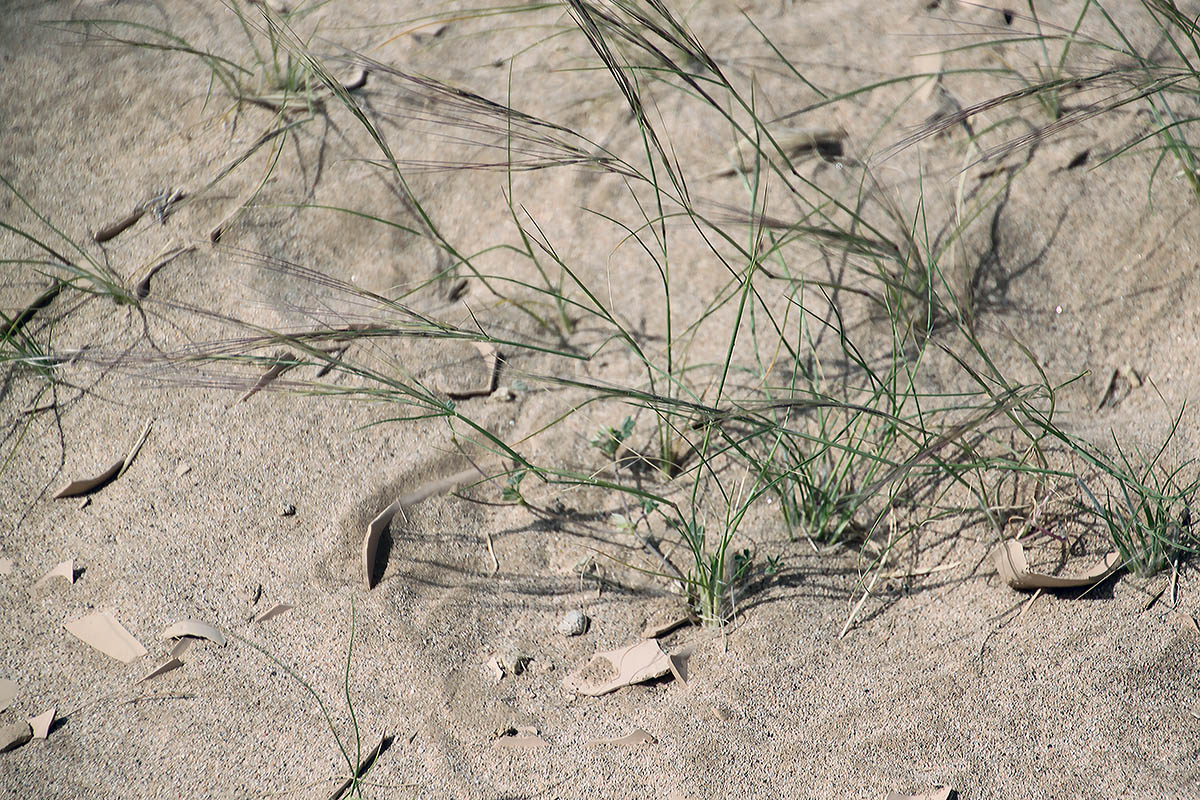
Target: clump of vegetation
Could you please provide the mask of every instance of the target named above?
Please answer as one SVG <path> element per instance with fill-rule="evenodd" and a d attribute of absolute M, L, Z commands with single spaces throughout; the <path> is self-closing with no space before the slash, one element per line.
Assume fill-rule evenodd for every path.
<path fill-rule="evenodd" d="M 334 209 L 419 235 L 454 269 L 481 286 L 493 318 L 472 317 L 470 326 L 417 309 L 412 300 L 434 280 L 390 298 L 279 259 L 241 252 L 242 263 L 353 298 L 368 323 L 313 311 L 305 331 L 261 331 L 212 346 L 158 357 L 171 362 L 255 362 L 267 348 L 288 347 L 300 363 L 342 372 L 351 382 L 309 382 L 307 391 L 390 403 L 397 421 L 434 418 L 515 464 L 501 493 L 504 502 L 526 504 L 530 483 L 589 486 L 640 504 L 641 517 L 613 516 L 615 526 L 638 536 L 708 625 L 721 625 L 732 614 L 737 587 L 754 569 L 753 551 L 740 540 L 742 528 L 768 497 L 795 538 L 826 545 L 867 540 L 902 506 L 912 525 L 937 514 L 978 512 L 992 520 L 994 488 L 1009 474 L 1050 472 L 1041 446 L 1049 437 L 1103 465 L 1118 487 L 1103 499 L 1080 484 L 1131 569 L 1150 573 L 1194 550 L 1188 505 L 1198 483 L 1155 456 L 1131 458 L 1115 439 L 1116 460 L 1064 432 L 1055 421 L 1057 391 L 1030 355 L 1038 380 L 1022 383 L 1006 373 L 976 330 L 980 312 L 964 244 L 1015 179 L 1016 171 L 997 170 L 968 193 L 962 185 L 944 219 L 934 219 L 921 189 L 906 197 L 883 184 L 869 153 L 826 133 L 824 147 L 810 146 L 765 111 L 769 98 L 710 53 L 680 15 L 658 0 L 568 0 L 546 41 L 568 39 L 589 92 L 606 92 L 624 105 L 631 135 L 611 140 L 465 89 L 354 55 L 347 62 L 371 70 L 374 82 L 405 97 L 440 146 L 472 145 L 462 159 L 399 157 L 382 130 L 396 119 L 358 100 L 294 28 L 302 12 L 256 18 L 233 6 L 245 34 L 245 58 L 200 52 L 169 32 L 113 21 L 81 23 L 109 40 L 198 57 L 234 102 L 312 112 L 318 98 L 341 107 L 375 144 L 370 157 L 418 220 L 385 220 L 358 210 Z M 963 164 L 1038 141 L 1073 124 L 1138 100 L 1149 103 L 1160 125 L 1152 132 L 1195 184 L 1195 155 L 1183 135 L 1192 119 L 1176 112 L 1177 96 L 1196 92 L 1196 26 L 1169 1 L 1143 4 L 1183 64 L 1167 68 L 1138 53 L 1099 2 L 1087 2 L 1072 29 L 1049 34 L 1039 19 L 1030 40 L 1045 56 L 1020 90 L 939 117 L 883 154 L 890 155 L 987 111 L 1034 97 L 1052 120 L 1032 133 L 1007 138 L 1004 123 L 968 134 Z M 536 364 L 522 380 L 561 391 L 571 402 L 534 435 L 570 428 L 582 440 L 581 408 L 636 407 L 619 425 L 595 431 L 587 443 L 613 462 L 634 434 L 636 417 L 653 420 L 652 471 L 595 470 L 549 455 L 535 459 L 528 438 L 511 442 L 460 404 L 385 364 L 326 350 L 327 343 L 388 337 L 440 338 L 500 346 Z M 571 260 L 517 195 L 529 186 L 514 176 L 564 168 L 584 169 L 624 190 L 615 206 L 587 209 L 615 231 L 618 279 L 635 280 L 654 318 L 640 330 L 586 265 Z M 456 243 L 407 178 L 414 170 L 502 171 L 512 239 L 476 251 Z M 695 188 L 708 172 L 682 158 L 670 139 L 678 120 L 665 118 L 668 100 L 736 145 L 736 168 L 723 173 L 722 204 L 703 201 Z M 899 83 L 910 87 L 892 113 L 899 113 L 924 74 L 841 91 L 815 86 L 763 31 L 750 24 L 777 69 L 813 95 L 793 119 Z M 1080 76 L 1068 56 L 1084 47 L 1133 57 L 1134 66 Z M 1068 110 L 1063 93 L 1100 84 L 1107 78 L 1125 78 L 1132 87 L 1114 99 Z M 710 293 L 681 300 L 680 253 L 703 254 L 686 265 L 718 276 Z M 613 382 L 579 378 L 573 366 L 604 350 L 627 369 Z M 651 522 L 682 546 L 688 563 L 675 565 L 644 532 Z M 1083 23 L 1093 8 L 1118 34 L 1117 45 L 1082 35 Z M 36 351 L 8 328 L 7 347 Z M 968 499 L 947 511 L 950 486 Z M 82 277 L 122 295 L 95 272 Z M 806 169 L 807 158 L 829 170 Z"/>

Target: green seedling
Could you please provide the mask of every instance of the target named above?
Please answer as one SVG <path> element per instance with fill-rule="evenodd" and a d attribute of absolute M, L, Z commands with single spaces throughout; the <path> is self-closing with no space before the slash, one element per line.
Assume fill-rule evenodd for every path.
<path fill-rule="evenodd" d="M 635 424 L 634 418 L 628 415 L 618 427 L 606 427 L 594 434 L 589 441 L 590 446 L 598 449 L 610 459 L 615 459 L 622 445 L 632 434 Z"/>
<path fill-rule="evenodd" d="M 515 471 L 509 475 L 502 491 L 502 500 L 505 502 L 526 505 L 526 501 L 521 492 L 520 486 L 527 474 L 528 470 L 521 469 Z"/>

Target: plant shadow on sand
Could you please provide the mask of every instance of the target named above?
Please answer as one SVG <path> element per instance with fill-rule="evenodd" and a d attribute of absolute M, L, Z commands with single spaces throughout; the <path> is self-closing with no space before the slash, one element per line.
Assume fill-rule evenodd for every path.
<path fill-rule="evenodd" d="M 68 592 L 39 595 L 14 617 L 13 667 L 45 698 L 101 691 L 81 650 L 57 673 L 45 616 L 110 605 L 144 638 L 166 613 L 214 619 L 242 638 L 130 692 L 195 685 L 203 701 L 188 718 L 69 713 L 47 750 L 28 746 L 0 764 L 24 790 L 72 790 L 132 759 L 147 770 L 146 792 L 196 793 L 213 764 L 233 764 L 216 794 L 313 792 L 334 773 L 364 795 L 433 787 L 453 797 L 624 796 L 863 796 L 956 783 L 966 795 L 1033 796 L 1029 773 L 1049 781 L 1040 796 L 1162 794 L 1160 785 L 1193 777 L 1172 715 L 1196 688 L 1184 639 L 1161 622 L 1189 617 L 1196 436 L 1185 423 L 1195 320 L 1122 303 L 1198 299 L 1186 278 L 1200 174 L 1188 137 L 1195 114 L 1195 22 L 1170 1 L 1109 9 L 1100 2 L 1006 13 L 962 2 L 880 10 L 760 2 L 680 8 L 654 0 L 579 0 L 488 8 L 232 2 L 222 17 L 163 0 L 163 9 L 121 5 L 110 20 L 59 21 L 39 36 L 65 36 L 84 66 L 127 93 L 98 98 L 126 127 L 93 126 L 98 157 L 57 117 L 89 83 L 31 46 L 4 79 L 46 142 L 16 129 L 5 176 L 3 359 L 5 511 L 17 522 L 2 546 L 25 573 L 60 549 L 88 566 Z M 694 650 L 689 680 L 662 677 L 599 700 L 567 691 L 561 676 L 597 651 L 639 638 L 651 611 L 666 607 L 698 623 L 662 636 L 668 651 Z M 95 476 L 147 411 L 158 418 L 145 453 L 81 507 L 44 497 L 61 472 Z M 360 717 L 396 738 L 364 782 Z M 657 743 L 629 751 L 582 745 L 583 741 L 650 727 Z M 1126 568 L 1083 589 L 1051 587 L 1110 559 Z M 493 742 L 530 726 L 550 747 L 517 753 Z M 1030 584 L 1007 579 L 995 555 L 1015 547 Z M 12 75 L 52 70 L 44 103 Z M 1089 754 L 1101 734 L 1127 756 L 1100 764 Z M 1115 671 L 1165 689 L 1150 697 L 1109 680 Z M 568 610 L 591 615 L 578 636 L 557 628 Z M 351 718 L 334 720 L 323 699 L 341 694 Z M 139 121 L 157 150 L 120 138 Z M 350 603 L 349 647 L 337 621 Z M 61 779 L 50 757 L 73 755 Z M 1142 187 L 1148 209 L 1128 210 Z"/>

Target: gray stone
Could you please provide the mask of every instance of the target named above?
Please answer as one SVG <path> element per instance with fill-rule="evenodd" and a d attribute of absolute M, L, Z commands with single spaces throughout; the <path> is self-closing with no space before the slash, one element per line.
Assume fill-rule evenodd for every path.
<path fill-rule="evenodd" d="M 573 610 L 566 613 L 559 622 L 558 629 L 560 633 L 566 636 L 577 636 L 581 635 L 587 631 L 589 626 L 590 620 L 583 612 L 577 610 Z"/>

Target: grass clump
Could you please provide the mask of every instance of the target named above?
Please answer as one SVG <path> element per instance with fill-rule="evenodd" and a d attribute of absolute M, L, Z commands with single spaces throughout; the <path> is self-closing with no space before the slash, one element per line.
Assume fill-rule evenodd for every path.
<path fill-rule="evenodd" d="M 1054 436 L 1109 466 L 1121 489 L 1095 506 L 1136 569 L 1151 569 L 1182 540 L 1168 529 L 1196 485 L 1160 468 L 1158 455 L 1137 467 L 1122 449 L 1113 462 L 1064 433 L 1053 420 L 1057 390 L 1025 350 L 1038 375 L 1026 383 L 1010 378 L 976 331 L 981 315 L 967 242 L 1017 178 L 1012 170 L 967 192 L 963 178 L 940 226 L 920 179 L 909 193 L 882 183 L 871 156 L 838 137 L 836 149 L 798 148 L 782 141 L 798 116 L 929 77 L 911 76 L 839 92 L 812 84 L 756 26 L 778 71 L 795 77 L 816 98 L 800 111 L 769 119 L 770 98 L 755 81 L 742 81 L 706 48 L 680 15 L 658 0 L 569 0 L 545 41 L 571 41 L 574 74 L 590 92 L 620 104 L 624 136 L 610 137 L 512 107 L 517 55 L 509 61 L 509 102 L 357 56 L 348 61 L 371 69 L 377 89 L 405 99 L 390 115 L 349 92 L 290 25 L 296 18 L 266 14 L 253 26 L 235 5 L 252 58 L 214 57 L 166 35 L 125 43 L 197 55 L 236 102 L 266 103 L 282 114 L 291 98 L 332 98 L 370 136 L 373 159 L 414 219 L 396 220 L 340 209 L 422 238 L 438 252 L 439 276 L 389 297 L 280 259 L 240 253 L 241 261 L 354 301 L 352 314 L 309 309 L 307 327 L 285 332 L 247 325 L 254 333 L 167 359 L 254 364 L 267 352 L 286 347 L 301 364 L 337 371 L 349 382 L 294 382 L 305 391 L 388 403 L 387 421 L 444 420 L 457 443 L 466 439 L 513 464 L 501 499 L 528 507 L 532 483 L 589 486 L 641 505 L 641 516 L 621 515 L 617 526 L 636 534 L 708 625 L 727 621 L 754 558 L 741 534 L 767 496 L 794 537 L 828 545 L 870 539 L 886 517 L 901 531 L 935 515 L 980 513 L 992 520 L 994 487 L 1006 473 L 1046 470 L 1040 442 Z M 564 398 L 554 416 L 513 442 L 462 404 L 427 386 L 395 360 L 329 353 L 328 345 L 420 337 L 475 342 L 504 350 L 506 361 L 531 363 L 521 378 Z M 1033 15 L 1045 64 L 1018 90 L 928 123 L 885 156 L 1007 103 L 1036 98 L 1053 120 L 1024 143 L 1139 98 L 1163 98 L 1189 76 L 1139 65 L 1145 84 L 1115 100 L 1072 112 L 1056 92 L 1132 74 L 1123 68 L 1079 79 L 1067 57 L 1089 40 L 1082 33 L 1088 2 L 1051 61 L 1044 21 Z M 637 288 L 653 317 L 636 325 L 582 256 L 567 256 L 533 205 L 536 174 L 564 167 L 582 168 L 619 190 L 582 215 L 610 234 L 607 271 Z M 473 173 L 501 171 L 511 239 L 479 246 L 459 244 L 423 200 L 410 176 L 430 171 Z M 680 121 L 726 132 L 740 153 L 729 184 L 714 186 L 672 144 Z M 452 272 L 473 280 L 488 299 L 470 308 L 470 323 L 421 308 L 422 294 Z M 532 454 L 531 440 L 567 428 L 607 459 L 599 469 Z M 431 133 L 438 158 L 396 154 L 384 133 L 391 125 L 415 121 Z M 638 409 L 585 439 L 581 410 Z M 619 363 L 611 380 L 583 378 L 571 370 L 601 354 Z M 646 532 L 652 522 L 681 545 L 687 563 L 674 564 Z M 969 134 L 961 163 L 986 152 L 980 144 L 997 126 Z M 635 419 L 652 419 L 649 446 L 634 448 Z M 628 451 L 653 469 L 610 469 Z M 1155 5 L 1156 18 L 1182 32 L 1183 19 Z M 968 499 L 941 508 L 954 486 Z M 262 93 L 266 83 L 282 85 L 282 97 Z M 721 195 L 722 203 L 705 200 L 699 187 Z M 1018 441 L 1002 447 L 998 428 Z M 894 522 L 902 506 L 914 519 Z M 878 125 L 899 113 L 910 93 Z"/>
<path fill-rule="evenodd" d="M 1105 527 L 1125 566 L 1137 576 L 1148 577 L 1168 568 L 1177 568 L 1179 563 L 1197 552 L 1200 542 L 1193 527 L 1191 507 L 1200 484 L 1200 476 L 1193 459 L 1170 465 L 1163 458 L 1176 434 L 1183 413 L 1182 408 L 1162 445 L 1149 456 L 1139 449 L 1131 451 L 1113 437 L 1116 458 L 1107 457 L 1094 450 L 1089 452 L 1090 460 L 1101 472 L 1105 486 L 1104 499 L 1100 499 L 1086 481 L 1077 479 L 1089 502 L 1086 506 Z"/>

